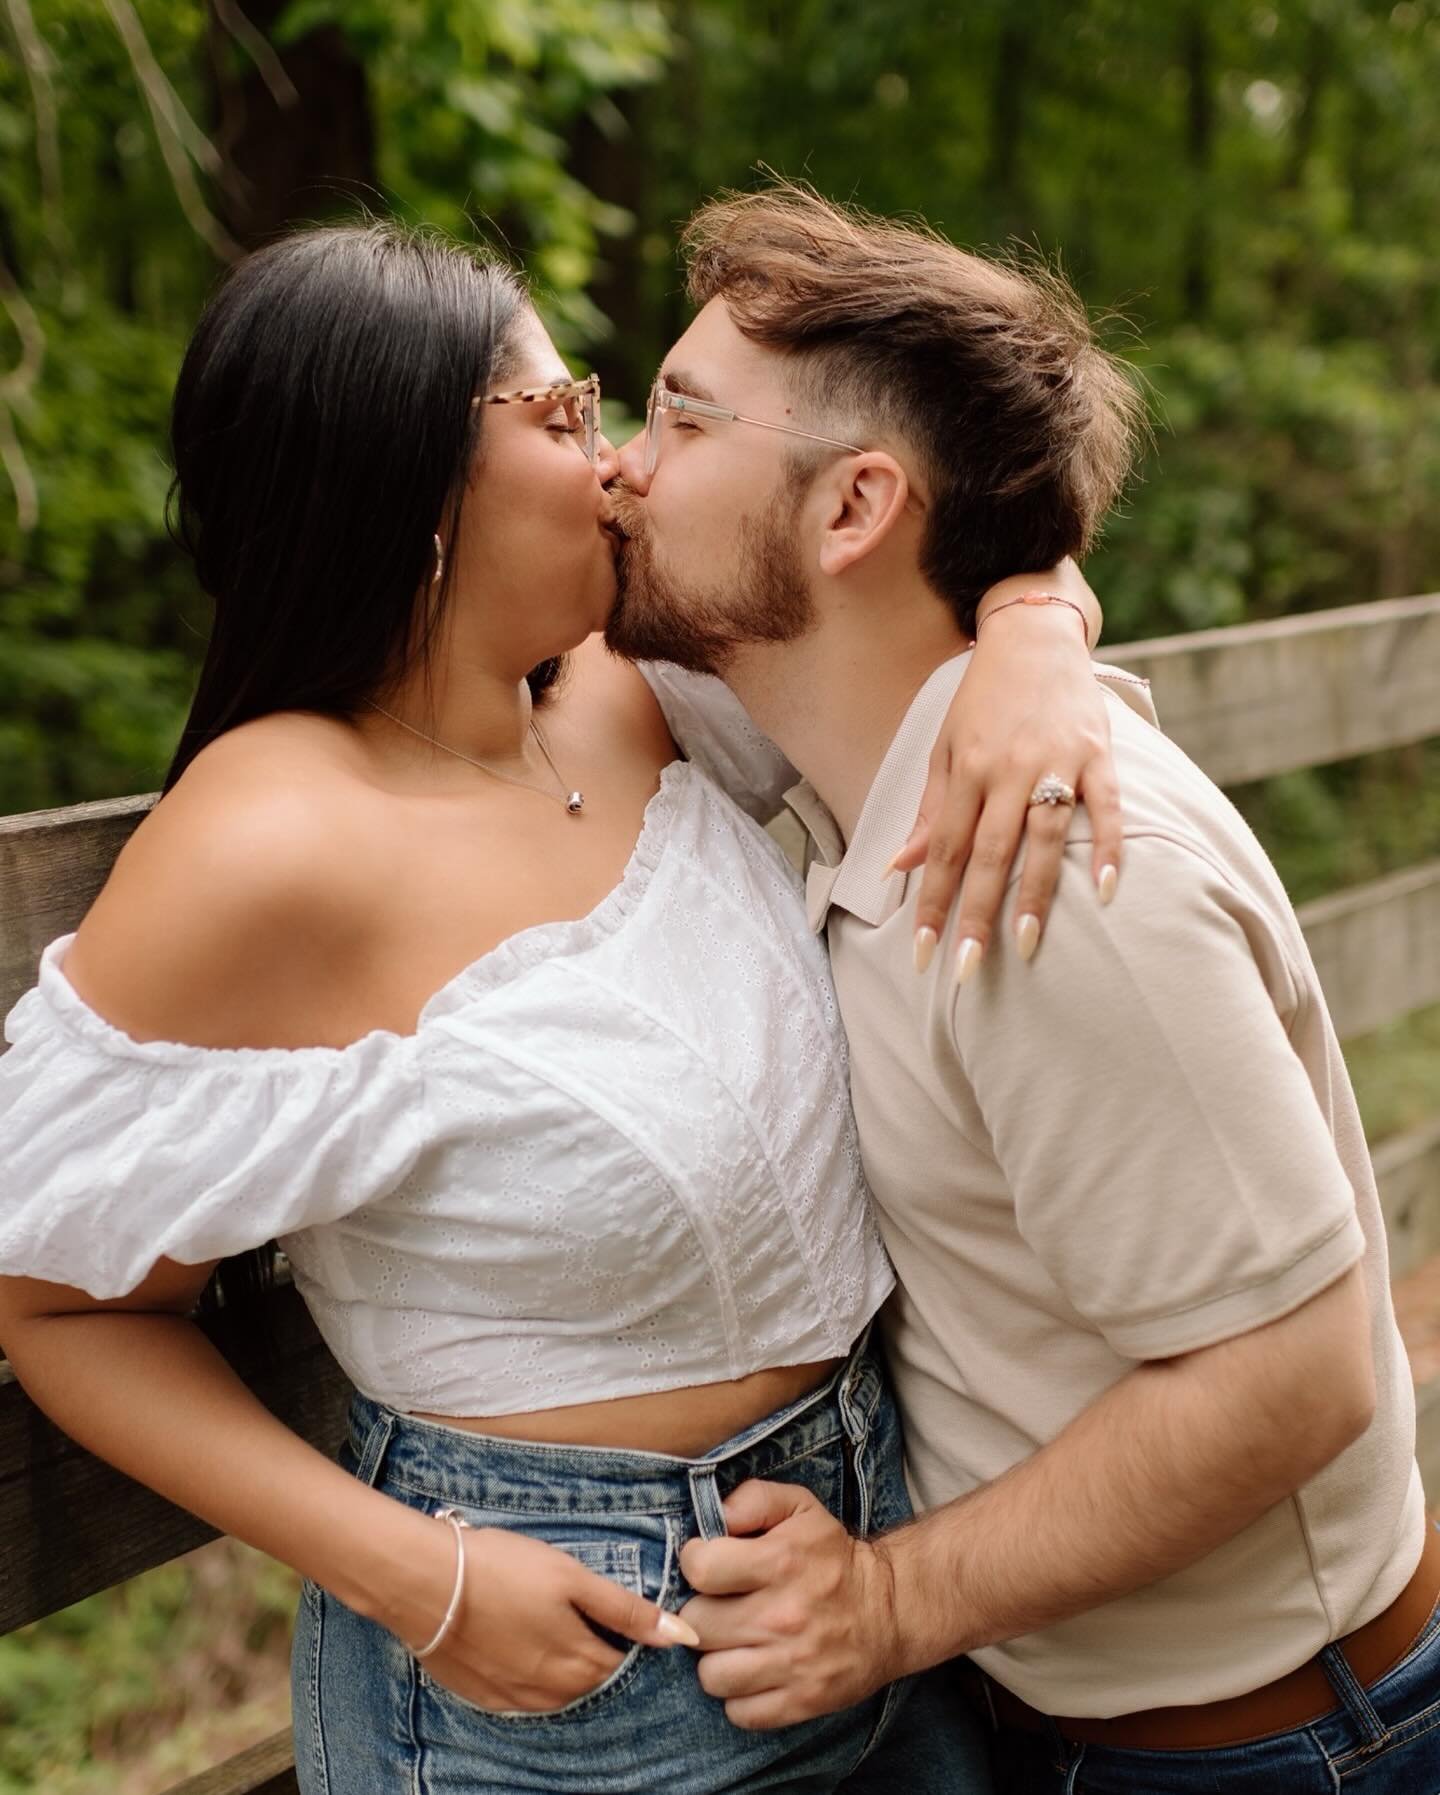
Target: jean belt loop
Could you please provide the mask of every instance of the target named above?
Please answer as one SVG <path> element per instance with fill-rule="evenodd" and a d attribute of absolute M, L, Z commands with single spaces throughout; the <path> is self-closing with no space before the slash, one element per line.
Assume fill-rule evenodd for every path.
<path fill-rule="evenodd" d="M 717 1482 L 717 1466 L 711 1462 L 692 1465 L 688 1473 L 692 1503 L 701 1539 L 725 1538 L 727 1529 Z"/>
<path fill-rule="evenodd" d="M 843 1371 L 837 1393 L 839 1413 L 846 1436 L 853 1447 L 859 1445 L 867 1434 L 881 1394 L 881 1384 L 870 1349 L 871 1323 L 857 1342 Z"/>
<path fill-rule="evenodd" d="M 383 1406 L 369 1431 L 354 1475 L 359 1481 L 372 1487 L 378 1482 L 385 1456 L 396 1422 L 395 1410 Z"/>
<path fill-rule="evenodd" d="M 1066 1768 L 1065 1795 L 1073 1795 L 1080 1789 L 1079 1774 L 1082 1767 L 1087 1748 L 1083 1743 L 1073 1748 L 1073 1756 L 1065 1763 L 1066 1754 L 1072 1749 L 1060 1741 L 1060 1763 Z"/>
<path fill-rule="evenodd" d="M 1338 1643 L 1330 1643 L 1319 1652 L 1320 1664 L 1339 1702 L 1344 1708 L 1365 1746 L 1376 1744 L 1386 1735 L 1386 1728 Z"/>

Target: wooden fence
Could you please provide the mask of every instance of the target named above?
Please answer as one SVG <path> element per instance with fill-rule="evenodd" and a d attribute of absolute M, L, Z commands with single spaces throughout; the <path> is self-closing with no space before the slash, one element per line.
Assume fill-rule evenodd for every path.
<path fill-rule="evenodd" d="M 1108 657 L 1151 678 L 1166 730 L 1221 784 L 1232 784 L 1440 736 L 1440 598 L 1438 594 L 1108 649 Z M 9 1631 L 175 1557 L 214 1536 L 211 1529 L 86 1454 L 37 1411 L 0 1360 L 0 1632 Z M 1306 905 L 1300 916 L 1342 1038 L 1354 1037 L 1440 999 L 1440 859 Z M 152 799 L 134 798 L 0 819 L 0 1014 L 33 982 L 40 948 L 78 922 Z M 241 1349 L 232 1360 L 265 1403 L 306 1439 L 332 1454 L 341 1436 L 347 1387 L 291 1288 L 279 1290 L 272 1329 L 277 1348 L 264 1364 Z M 1393 1275 L 1403 1278 L 1440 1254 L 1440 1079 L 1437 1074 L 1436 1113 L 1409 1132 L 1379 1144 L 1374 1155 L 1391 1242 Z M 172 1795 L 296 1795 L 288 1734 L 279 1735 L 186 1783 Z M 1432 1499 L 1440 1489 L 1440 1380 L 1439 1376 L 1419 1389 L 1419 1454 Z"/>

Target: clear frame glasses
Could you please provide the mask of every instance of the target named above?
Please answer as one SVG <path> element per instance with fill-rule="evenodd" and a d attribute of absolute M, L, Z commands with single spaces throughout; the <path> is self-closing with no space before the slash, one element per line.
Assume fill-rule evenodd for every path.
<path fill-rule="evenodd" d="M 729 408 L 673 391 L 657 381 L 651 390 L 647 404 L 644 462 L 644 471 L 647 478 L 654 474 L 660 457 L 664 434 L 663 416 L 666 411 L 689 414 L 715 421 L 740 422 L 821 443 L 852 453 L 863 453 L 859 446 L 797 428 L 740 414 Z"/>
<path fill-rule="evenodd" d="M 571 380 L 477 398 L 474 402 L 490 405 L 518 403 L 529 404 L 555 404 L 564 401 L 568 420 L 574 428 L 583 432 L 582 441 L 584 453 L 593 466 L 596 460 L 600 405 L 600 383 L 598 375 L 592 373 L 582 380 Z"/>

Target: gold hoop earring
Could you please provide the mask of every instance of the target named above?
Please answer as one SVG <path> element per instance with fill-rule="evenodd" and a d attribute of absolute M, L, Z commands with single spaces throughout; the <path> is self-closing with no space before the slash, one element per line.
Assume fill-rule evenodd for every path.
<path fill-rule="evenodd" d="M 437 531 L 433 538 L 436 562 L 435 568 L 431 582 L 432 586 L 438 583 L 441 579 L 444 567 L 444 554 L 441 539 Z"/>

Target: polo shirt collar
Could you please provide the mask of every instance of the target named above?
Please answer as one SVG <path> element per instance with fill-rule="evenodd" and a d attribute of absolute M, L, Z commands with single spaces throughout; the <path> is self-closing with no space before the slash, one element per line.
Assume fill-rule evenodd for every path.
<path fill-rule="evenodd" d="M 941 725 L 968 667 L 971 649 L 942 663 L 928 678 L 909 707 L 874 778 L 848 848 L 836 822 L 808 780 L 786 792 L 786 802 L 808 834 L 812 849 L 806 871 L 806 902 L 809 925 L 817 934 L 825 927 L 831 907 L 841 908 L 874 927 L 893 917 L 904 901 L 905 879 L 885 873 L 888 866 L 910 835 L 927 779 L 930 753 Z"/>

